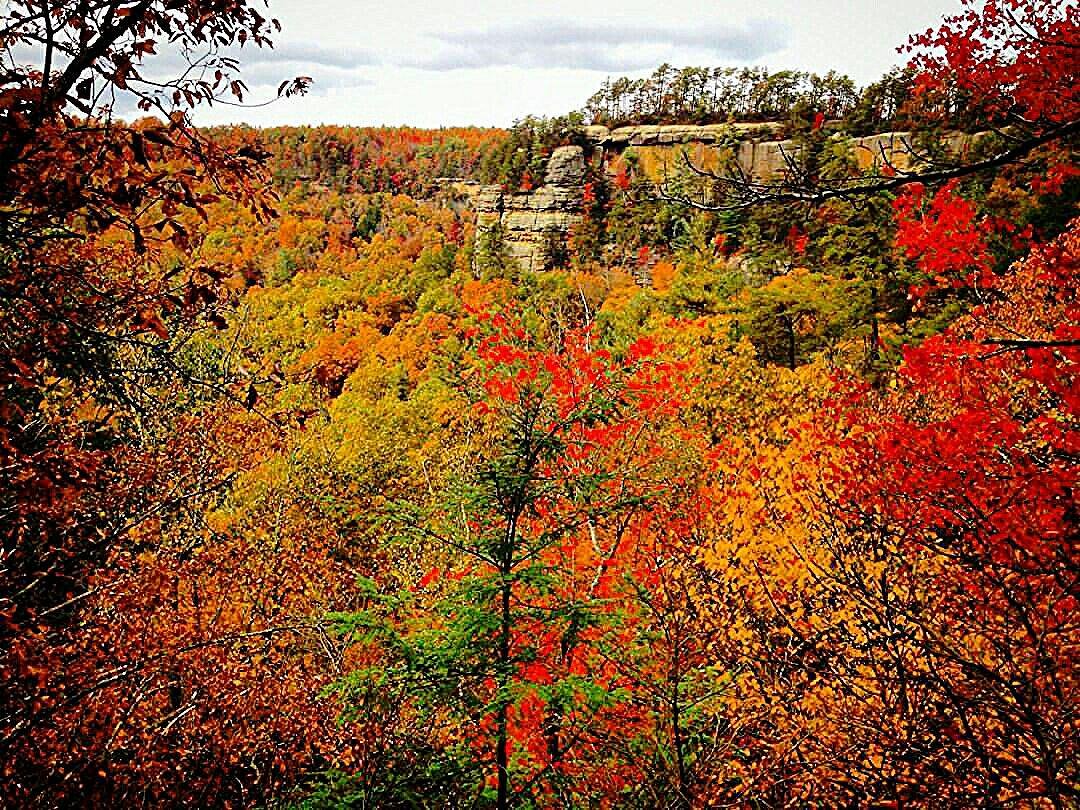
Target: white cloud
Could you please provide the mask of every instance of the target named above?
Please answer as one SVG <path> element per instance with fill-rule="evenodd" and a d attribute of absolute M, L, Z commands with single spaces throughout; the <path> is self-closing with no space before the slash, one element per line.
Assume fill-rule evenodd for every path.
<path fill-rule="evenodd" d="M 680 66 L 767 64 L 771 69 L 839 70 L 866 84 L 903 59 L 895 50 L 914 31 L 922 31 L 960 8 L 959 0 L 910 0 L 888 4 L 875 0 L 563 0 L 400 0 L 378 4 L 364 0 L 270 0 L 271 11 L 284 25 L 269 63 L 250 47 L 242 53 L 253 100 L 274 92 L 278 81 L 296 75 L 311 75 L 316 81 L 311 95 L 252 110 L 222 107 L 200 113 L 200 122 L 246 121 L 257 124 L 304 123 L 452 125 L 506 125 L 527 114 L 556 115 L 580 107 L 598 87 L 603 74 L 644 76 L 664 60 Z M 299 56 L 311 51 L 298 62 L 278 60 L 277 55 Z"/>
<path fill-rule="evenodd" d="M 751 20 L 737 26 L 714 21 L 656 24 L 614 21 L 606 22 L 553 19 L 502 22 L 475 29 L 435 33 L 430 36 L 441 45 L 435 53 L 414 60 L 406 60 L 405 64 L 432 70 L 493 67 L 511 65 L 530 68 L 568 68 L 603 71 L 631 71 L 654 67 L 664 60 L 683 59 L 754 61 L 783 48 L 788 37 L 787 26 L 779 21 Z"/>

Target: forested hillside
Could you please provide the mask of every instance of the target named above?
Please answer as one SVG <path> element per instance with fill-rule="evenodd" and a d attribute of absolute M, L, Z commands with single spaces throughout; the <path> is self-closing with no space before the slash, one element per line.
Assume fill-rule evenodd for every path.
<path fill-rule="evenodd" d="M 1080 403 L 1078 8 L 1049 0 L 974 2 L 908 44 L 909 64 L 866 89 L 837 74 L 662 68 L 649 79 L 609 81 L 580 111 L 559 119 L 527 119 L 510 128 L 194 127 L 198 105 L 244 95 L 234 64 L 212 57 L 167 83 L 141 75 L 166 40 L 189 52 L 281 37 L 252 2 L 15 0 L 0 15 L 0 238 L 0 807 L 595 808 L 1073 808 L 1080 800 L 1080 554 L 1077 501 Z M 540 185 L 555 147 L 586 144 L 584 125 L 769 122 L 800 147 L 782 175 L 761 178 L 688 158 L 659 178 L 634 154 L 585 161 L 577 225 L 553 239 L 546 271 L 526 271 L 501 248 L 497 228 L 477 237 L 476 187 L 523 194 Z M 918 161 L 860 165 L 845 138 L 897 129 L 910 130 Z M 128 124 L 109 115 L 114 93 L 134 94 L 146 116 Z M 45 64 L 24 66 L 15 53 L 44 45 Z M 954 132 L 980 133 L 959 152 L 945 147 Z M 305 77 L 281 84 L 282 103 L 307 87 Z"/>

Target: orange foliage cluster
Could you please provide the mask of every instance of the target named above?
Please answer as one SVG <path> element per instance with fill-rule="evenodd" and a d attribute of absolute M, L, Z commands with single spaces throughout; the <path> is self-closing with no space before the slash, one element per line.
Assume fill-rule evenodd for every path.
<path fill-rule="evenodd" d="M 371 193 L 381 192 L 425 196 L 438 190 L 441 180 L 494 180 L 494 151 L 507 137 L 506 130 L 463 127 L 434 130 L 409 127 L 372 128 L 322 126 L 318 127 L 289 127 L 254 130 L 233 127 L 212 132 L 219 141 L 234 148 L 242 144 L 268 151 L 273 168 L 272 177 L 277 187 L 286 191 L 294 186 L 311 184 L 340 191 Z"/>

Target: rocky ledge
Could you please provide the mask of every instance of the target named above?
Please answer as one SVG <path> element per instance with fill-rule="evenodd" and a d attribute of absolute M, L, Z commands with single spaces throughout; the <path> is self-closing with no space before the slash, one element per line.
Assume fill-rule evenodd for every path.
<path fill-rule="evenodd" d="M 481 237 L 501 225 L 502 248 L 526 271 L 541 271 L 551 267 L 553 247 L 563 244 L 570 231 L 582 220 L 583 188 L 587 162 L 609 172 L 623 154 L 635 154 L 638 171 L 656 182 L 682 161 L 680 155 L 684 150 L 698 166 L 716 167 L 732 160 L 743 174 L 763 182 L 781 177 L 799 150 L 797 141 L 777 139 L 783 129 L 779 123 L 730 123 L 706 125 L 642 125 L 611 129 L 601 126 L 584 127 L 586 146 L 561 146 L 549 158 L 543 185 L 529 192 L 508 192 L 497 186 L 483 186 L 473 198 Z M 914 150 L 911 133 L 893 132 L 848 139 L 852 157 L 861 171 L 869 171 L 889 163 L 901 169 L 912 167 Z M 946 139 L 946 147 L 957 154 L 979 137 L 956 134 Z"/>
<path fill-rule="evenodd" d="M 704 125 L 638 125 L 609 129 L 603 126 L 589 126 L 584 129 L 585 136 L 592 143 L 604 149 L 623 149 L 630 146 L 651 146 L 695 143 L 710 144 L 729 142 L 733 140 L 775 139 L 782 130 L 782 125 L 774 123 L 727 123 Z"/>

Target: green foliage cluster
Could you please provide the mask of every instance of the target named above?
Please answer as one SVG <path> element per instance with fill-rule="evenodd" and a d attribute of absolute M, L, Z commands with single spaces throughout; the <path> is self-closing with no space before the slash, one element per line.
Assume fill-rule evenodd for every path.
<path fill-rule="evenodd" d="M 855 83 L 848 77 L 831 71 L 824 76 L 802 71 L 786 70 L 772 73 L 765 67 L 727 68 L 686 67 L 679 69 L 665 63 L 647 78 L 609 80 L 585 103 L 584 114 L 590 122 L 610 126 L 630 124 L 681 123 L 721 123 L 729 121 L 785 121 L 793 117 L 811 117 L 819 111 L 830 118 L 841 118 L 853 108 L 858 98 Z"/>
<path fill-rule="evenodd" d="M 540 185 L 543 181 L 547 159 L 557 146 L 574 144 L 586 146 L 582 129 L 583 117 L 579 112 L 563 116 L 549 118 L 529 116 L 514 123 L 507 136 L 485 154 L 480 163 L 477 179 L 487 183 L 498 183 L 510 190 L 527 189 Z"/>
<path fill-rule="evenodd" d="M 909 68 L 893 68 L 876 81 L 860 89 L 850 77 L 831 71 L 824 75 L 798 70 L 769 71 L 766 67 L 675 67 L 664 63 L 648 77 L 608 79 L 586 103 L 581 113 L 588 122 L 613 127 L 636 124 L 755 122 L 778 122 L 797 130 L 807 128 L 819 114 L 832 127 L 858 136 L 891 130 L 908 130 L 947 123 L 950 128 L 971 131 L 988 127 L 988 120 L 975 99 L 958 87 L 929 96 L 916 93 L 916 74 Z"/>

